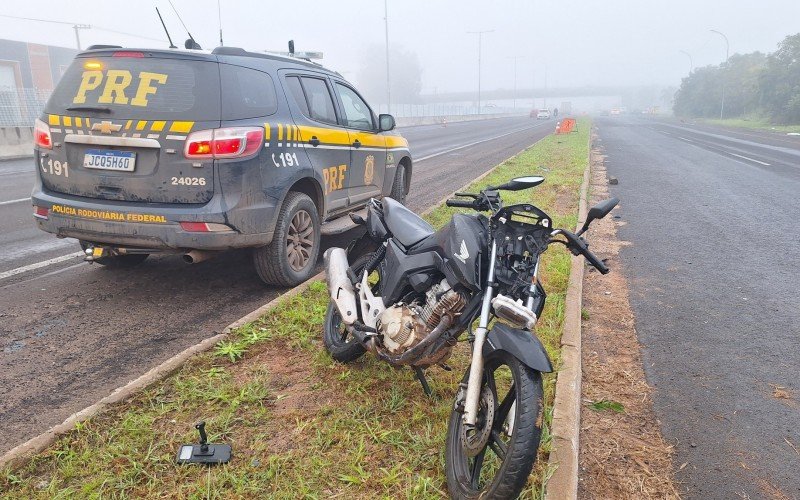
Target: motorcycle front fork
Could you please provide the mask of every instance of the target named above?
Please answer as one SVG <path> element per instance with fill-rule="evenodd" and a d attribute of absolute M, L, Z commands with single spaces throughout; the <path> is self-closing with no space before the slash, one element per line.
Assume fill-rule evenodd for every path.
<path fill-rule="evenodd" d="M 472 426 L 476 425 L 481 389 L 484 363 L 483 356 L 483 345 L 487 336 L 491 310 L 491 302 L 494 292 L 494 287 L 495 267 L 497 248 L 494 239 L 491 244 L 490 263 L 487 281 L 487 285 L 483 299 L 479 320 L 479 325 L 475 332 L 475 336 L 472 348 L 473 349 L 464 405 L 463 421 L 465 425 Z M 538 274 L 539 264 L 537 260 L 531 285 L 528 301 L 526 306 L 533 311 L 534 296 Z M 513 412 L 509 412 L 509 417 L 513 416 Z M 513 417 L 509 420 L 513 422 Z"/>

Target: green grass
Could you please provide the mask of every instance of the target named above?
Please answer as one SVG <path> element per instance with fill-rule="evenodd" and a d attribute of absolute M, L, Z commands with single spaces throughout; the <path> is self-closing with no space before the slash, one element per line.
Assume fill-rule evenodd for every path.
<path fill-rule="evenodd" d="M 785 133 L 800 133 L 800 125 L 776 125 L 769 123 L 769 121 L 760 117 L 744 117 L 742 118 L 718 119 L 703 119 L 702 122 L 710 124 L 749 129 Z"/>
<path fill-rule="evenodd" d="M 0 470 L 0 490 L 5 498 L 120 498 L 143 497 L 195 498 L 327 498 L 338 494 L 345 498 L 439 498 L 446 495 L 444 472 L 444 444 L 448 419 L 456 387 L 468 362 L 467 342 L 459 343 L 450 362 L 453 372 L 431 369 L 428 374 L 436 398 L 426 398 L 410 370 L 397 370 L 368 356 L 351 365 L 334 364 L 321 344 L 321 325 L 327 303 L 326 285 L 316 281 L 302 294 L 288 298 L 258 320 L 240 328 L 210 351 L 195 357 L 173 375 L 131 399 L 83 423 L 21 468 Z M 552 215 L 557 226 L 575 226 L 579 186 L 588 157 L 589 120 L 580 120 L 579 132 L 564 136 L 551 136 L 502 165 L 472 190 L 525 174 L 544 174 L 547 182 L 532 190 L 504 195 L 506 201 L 533 201 Z M 568 253 L 559 248 L 547 252 L 542 271 L 549 299 L 537 332 L 557 365 L 570 261 Z M 218 467 L 175 466 L 174 459 L 179 445 L 197 440 L 193 423 L 205 419 L 210 441 L 231 443 L 235 454 L 232 463 Z M 552 473 L 545 462 L 550 449 L 549 428 L 555 377 L 547 375 L 544 425 L 540 459 L 524 497 L 541 498 L 541 482 Z M 435 226 L 446 222 L 454 210 L 441 206 L 427 216 Z"/>

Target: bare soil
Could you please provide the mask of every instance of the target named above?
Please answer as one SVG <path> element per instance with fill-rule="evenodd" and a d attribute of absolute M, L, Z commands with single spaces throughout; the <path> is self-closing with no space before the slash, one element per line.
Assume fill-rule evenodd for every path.
<path fill-rule="evenodd" d="M 593 251 L 604 258 L 612 271 L 605 277 L 590 267 L 584 277 L 582 359 L 583 364 L 581 428 L 580 439 L 579 498 L 593 499 L 632 498 L 680 498 L 673 475 L 673 448 L 664 441 L 652 405 L 652 389 L 646 382 L 629 298 L 628 283 L 618 255 L 619 249 L 628 243 L 617 240 L 617 224 L 613 214 L 593 224 L 588 236 Z M 591 153 L 592 169 L 590 205 L 608 197 L 607 178 L 600 150 L 594 147 Z M 612 403 L 622 404 L 621 409 Z"/>

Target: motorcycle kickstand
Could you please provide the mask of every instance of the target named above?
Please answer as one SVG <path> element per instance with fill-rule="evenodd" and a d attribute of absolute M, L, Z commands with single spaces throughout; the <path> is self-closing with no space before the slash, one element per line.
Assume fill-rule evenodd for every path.
<path fill-rule="evenodd" d="M 432 397 L 433 394 L 425 376 L 423 369 L 419 367 L 413 367 L 417 378 L 422 386 L 424 392 L 428 397 Z"/>

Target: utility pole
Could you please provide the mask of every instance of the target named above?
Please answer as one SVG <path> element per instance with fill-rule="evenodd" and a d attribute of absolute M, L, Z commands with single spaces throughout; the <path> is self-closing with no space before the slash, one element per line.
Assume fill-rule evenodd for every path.
<path fill-rule="evenodd" d="M 385 38 L 386 60 L 386 89 L 387 109 L 387 113 L 391 114 L 391 93 L 390 62 L 389 55 L 390 51 L 389 46 L 389 38 L 388 15 L 388 0 L 384 0 L 385 14 Z"/>
<path fill-rule="evenodd" d="M 81 38 L 79 34 L 78 35 L 78 30 L 86 30 L 91 29 L 92 26 L 88 24 L 76 24 L 71 27 L 75 30 L 75 41 L 78 45 L 78 50 L 81 50 Z"/>
<path fill-rule="evenodd" d="M 524 58 L 524 56 L 511 56 L 514 62 L 514 84 L 513 103 L 513 107 L 516 111 L 517 89 L 518 88 L 517 81 L 517 63 L 518 59 Z"/>
<path fill-rule="evenodd" d="M 725 41 L 726 45 L 726 56 L 725 60 L 726 68 L 722 72 L 722 92 L 720 112 L 720 119 L 723 119 L 724 111 L 725 92 L 726 82 L 725 72 L 728 70 L 727 66 L 729 58 L 729 42 L 727 36 L 721 32 L 713 29 L 710 30 L 710 31 L 719 35 L 722 36 Z"/>
<path fill-rule="evenodd" d="M 544 108 L 547 108 L 547 104 L 548 84 L 548 68 L 546 64 L 544 66 L 545 69 L 544 74 L 544 91 L 545 89 L 544 98 Z"/>
<path fill-rule="evenodd" d="M 482 38 L 483 34 L 488 33 L 494 32 L 494 30 L 485 30 L 481 31 L 467 31 L 468 34 L 478 34 L 478 97 L 477 105 L 478 109 L 478 114 L 481 114 L 481 64 L 482 42 Z"/>
<path fill-rule="evenodd" d="M 690 70 L 689 74 L 691 74 L 693 71 L 693 59 L 690 53 L 686 51 L 682 50 L 679 50 L 679 51 L 688 57 L 690 64 Z"/>

